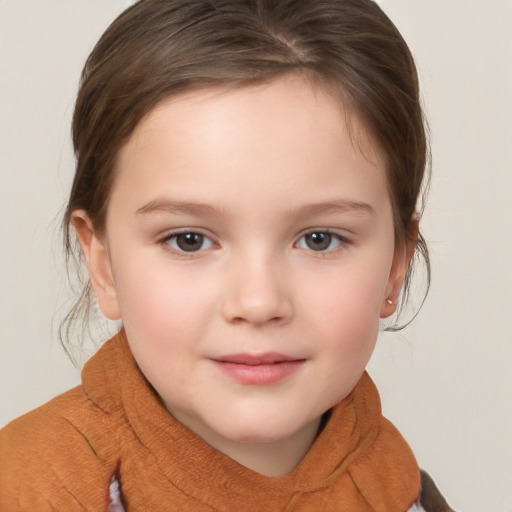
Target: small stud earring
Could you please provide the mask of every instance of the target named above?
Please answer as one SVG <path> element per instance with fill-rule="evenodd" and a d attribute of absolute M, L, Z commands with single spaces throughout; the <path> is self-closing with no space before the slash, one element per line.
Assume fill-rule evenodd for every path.
<path fill-rule="evenodd" d="M 386 302 L 390 305 L 393 305 L 393 300 L 389 298 L 387 300 L 386 298 Z"/>

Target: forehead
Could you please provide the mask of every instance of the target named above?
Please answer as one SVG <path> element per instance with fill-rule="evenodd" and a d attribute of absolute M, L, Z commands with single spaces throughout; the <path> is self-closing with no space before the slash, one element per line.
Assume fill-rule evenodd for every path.
<path fill-rule="evenodd" d="M 384 182 L 383 159 L 357 115 L 346 108 L 339 95 L 331 88 L 304 77 L 292 75 L 267 83 L 239 88 L 220 87 L 195 91 L 164 101 L 152 110 L 139 124 L 119 155 L 113 197 L 129 182 L 140 196 L 154 194 L 156 189 L 166 179 L 165 193 L 178 193 L 183 184 L 188 187 L 191 180 L 195 182 L 194 195 L 211 195 L 220 181 L 230 189 L 226 193 L 244 196 L 249 188 L 261 188 L 262 193 L 271 194 L 273 183 L 275 192 L 292 191 L 294 182 L 325 191 L 333 186 L 333 172 L 349 168 L 359 175 L 359 181 L 377 181 L 377 190 Z M 345 192 L 350 193 L 349 179 L 345 181 Z"/>
<path fill-rule="evenodd" d="M 309 118 L 307 122 L 315 118 L 315 111 L 323 110 L 321 123 L 317 123 L 318 129 L 346 130 L 352 141 L 367 158 L 376 161 L 384 157 L 354 106 L 349 103 L 336 83 L 315 75 L 303 73 L 291 73 L 272 80 L 266 80 L 261 83 L 240 85 L 230 84 L 194 90 L 165 99 L 155 106 L 137 125 L 130 138 L 131 143 L 142 133 L 152 129 L 152 125 L 158 129 L 158 120 L 163 118 L 164 123 L 170 116 L 183 126 L 188 117 L 198 130 L 197 136 L 204 135 L 198 120 L 206 129 L 218 120 L 216 128 L 220 128 L 221 120 L 232 116 L 233 121 L 242 116 L 254 123 L 255 133 L 257 128 L 256 116 L 262 104 L 272 104 L 275 108 L 268 120 L 277 128 L 280 116 L 283 123 L 291 119 L 295 122 Z"/>

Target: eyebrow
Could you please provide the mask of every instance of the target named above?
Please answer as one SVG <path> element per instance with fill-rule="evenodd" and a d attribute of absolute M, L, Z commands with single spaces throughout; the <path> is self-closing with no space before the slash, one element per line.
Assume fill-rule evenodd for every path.
<path fill-rule="evenodd" d="M 319 203 L 314 203 L 303 206 L 292 212 L 298 216 L 312 216 L 326 214 L 349 213 L 361 213 L 375 215 L 375 210 L 370 204 L 363 202 L 340 199 Z"/>
<path fill-rule="evenodd" d="M 217 209 L 210 205 L 202 203 L 175 201 L 164 199 L 154 199 L 135 211 L 138 214 L 147 214 L 159 212 L 173 214 L 177 214 L 197 216 L 208 215 L 212 215 L 217 213 Z"/>
<path fill-rule="evenodd" d="M 182 201 L 175 201 L 163 198 L 153 200 L 136 210 L 136 214 L 148 214 L 160 212 L 164 213 L 197 216 L 209 216 L 219 214 L 219 210 L 213 206 L 205 203 L 201 203 Z M 354 213 L 375 214 L 375 210 L 370 204 L 363 202 L 340 199 L 319 203 L 314 203 L 305 205 L 291 211 L 291 215 L 299 217 L 314 216 L 325 214 Z"/>

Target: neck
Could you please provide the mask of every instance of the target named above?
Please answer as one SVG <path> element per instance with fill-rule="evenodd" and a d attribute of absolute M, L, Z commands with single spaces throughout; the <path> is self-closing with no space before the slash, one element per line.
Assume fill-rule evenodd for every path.
<path fill-rule="evenodd" d="M 192 421 L 188 418 L 181 418 L 179 413 L 173 413 L 173 416 L 211 446 L 229 457 L 238 463 L 260 474 L 270 477 L 279 477 L 291 473 L 301 461 L 315 440 L 320 426 L 321 418 L 315 419 L 296 432 L 282 439 L 267 441 L 240 441 L 228 439 Z"/>
<path fill-rule="evenodd" d="M 222 446 L 214 446 L 214 447 L 242 465 L 260 474 L 270 477 L 277 477 L 286 475 L 292 472 L 299 464 L 313 443 L 317 435 L 320 419 L 308 424 L 299 431 L 287 438 L 269 442 L 238 443 L 229 441 Z"/>

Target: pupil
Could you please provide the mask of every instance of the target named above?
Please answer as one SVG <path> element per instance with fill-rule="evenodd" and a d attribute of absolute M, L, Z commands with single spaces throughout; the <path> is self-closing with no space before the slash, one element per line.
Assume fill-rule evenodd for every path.
<path fill-rule="evenodd" d="M 315 251 L 319 251 L 327 249 L 330 245 L 332 237 L 329 233 L 323 233 L 320 232 L 316 233 L 311 233 L 306 236 L 306 243 L 309 248 Z"/>
<path fill-rule="evenodd" d="M 199 250 L 202 247 L 204 239 L 203 235 L 196 233 L 184 233 L 186 234 L 181 234 L 177 236 L 176 242 L 180 249 L 187 252 L 191 252 Z"/>

